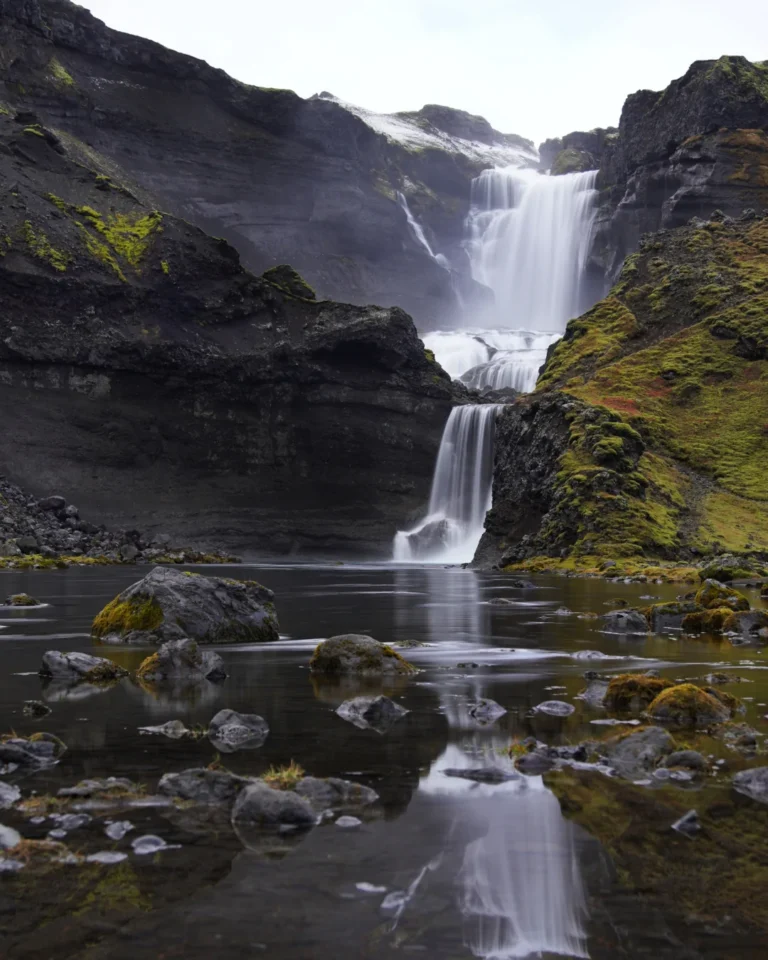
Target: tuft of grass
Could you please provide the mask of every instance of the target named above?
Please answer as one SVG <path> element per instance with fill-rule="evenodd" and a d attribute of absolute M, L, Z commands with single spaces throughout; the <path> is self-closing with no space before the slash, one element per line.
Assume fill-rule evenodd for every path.
<path fill-rule="evenodd" d="M 293 790 L 305 774 L 304 769 L 292 759 L 289 764 L 278 767 L 270 766 L 269 770 L 262 776 L 263 781 L 274 789 L 283 790 Z"/>

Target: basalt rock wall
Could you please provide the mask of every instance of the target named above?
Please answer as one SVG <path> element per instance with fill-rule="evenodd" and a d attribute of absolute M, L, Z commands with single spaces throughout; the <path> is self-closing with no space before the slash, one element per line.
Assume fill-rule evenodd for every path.
<path fill-rule="evenodd" d="M 0 371 L 0 462 L 6 475 L 38 497 L 54 491 L 74 501 L 93 522 L 165 532 L 191 543 L 220 543 L 243 552 L 352 552 L 384 555 L 397 527 L 426 500 L 442 427 L 461 391 L 425 352 L 411 319 L 399 308 L 362 307 L 317 300 L 311 288 L 290 268 L 275 268 L 259 279 L 242 268 L 235 249 L 183 220 L 152 208 L 107 174 L 84 165 L 69 141 L 23 115 L 0 114 Z"/>

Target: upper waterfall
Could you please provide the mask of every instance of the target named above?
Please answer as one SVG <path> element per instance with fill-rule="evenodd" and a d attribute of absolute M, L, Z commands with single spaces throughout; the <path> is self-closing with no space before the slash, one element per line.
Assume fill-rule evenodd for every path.
<path fill-rule="evenodd" d="M 474 278 L 492 289 L 495 296 L 492 326 L 526 331 L 562 333 L 568 320 L 584 310 L 583 279 L 592 237 L 596 171 L 557 176 L 548 176 L 514 167 L 485 170 L 473 181 L 466 245 Z"/>

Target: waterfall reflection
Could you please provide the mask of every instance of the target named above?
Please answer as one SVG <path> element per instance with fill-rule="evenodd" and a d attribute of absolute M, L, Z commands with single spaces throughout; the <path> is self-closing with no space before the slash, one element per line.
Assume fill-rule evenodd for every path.
<path fill-rule="evenodd" d="M 475 957 L 496 960 L 545 956 L 588 957 L 586 946 L 586 898 L 576 851 L 574 826 L 563 818 L 558 801 L 540 778 L 519 775 L 506 753 L 507 736 L 478 728 L 467 712 L 470 705 L 487 694 L 488 674 L 448 680 L 440 688 L 440 699 L 454 739 L 420 781 L 421 794 L 439 798 L 450 807 L 444 849 L 464 851 L 456 878 L 458 905 L 463 916 L 465 943 Z M 457 568 L 439 569 L 422 568 L 397 570 L 396 586 L 425 593 L 425 639 L 439 646 L 456 641 L 485 647 L 491 636 L 491 607 L 483 603 L 479 578 L 473 571 Z M 449 775 L 444 772 L 491 766 L 502 769 L 513 778 L 503 783 L 488 784 Z M 404 625 L 407 613 L 404 600 L 395 613 Z"/>

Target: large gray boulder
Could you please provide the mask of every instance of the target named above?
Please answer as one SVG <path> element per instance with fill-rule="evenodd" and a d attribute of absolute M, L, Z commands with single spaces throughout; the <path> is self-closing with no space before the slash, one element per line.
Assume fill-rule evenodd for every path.
<path fill-rule="evenodd" d="M 254 714 L 242 714 L 230 709 L 222 709 L 212 719 L 209 725 L 208 734 L 209 740 L 220 753 L 231 753 L 241 749 L 254 749 L 263 745 L 269 733 L 268 723 L 261 717 Z"/>
<path fill-rule="evenodd" d="M 319 811 L 331 808 L 336 809 L 345 809 L 366 806 L 378 800 L 378 794 L 372 789 L 363 785 L 337 778 L 319 778 L 308 776 L 301 779 L 295 789 L 295 793 L 309 802 Z"/>
<path fill-rule="evenodd" d="M 339 716 L 361 729 L 371 728 L 380 733 L 386 732 L 398 719 L 406 714 L 407 710 L 384 695 L 376 696 L 361 696 L 343 702 L 336 711 Z"/>
<path fill-rule="evenodd" d="M 278 640 L 279 636 L 272 592 L 256 582 L 204 576 L 167 567 L 155 567 L 148 575 L 122 592 L 97 615 L 92 626 L 92 635 L 106 643 L 158 644 L 171 640 L 190 638 L 202 643 L 249 643 Z"/>
<path fill-rule="evenodd" d="M 308 801 L 294 792 L 275 789 L 260 781 L 255 781 L 246 786 L 237 796 L 232 811 L 232 822 L 273 827 L 277 826 L 310 827 L 316 823 L 317 815 Z"/>
<path fill-rule="evenodd" d="M 107 683 L 127 675 L 127 671 L 109 659 L 101 658 L 78 652 L 47 651 L 43 656 L 39 675 L 43 678 L 48 678 L 55 681 L 69 683 L 88 682 Z"/>
<path fill-rule="evenodd" d="M 0 742 L 0 773 L 9 773 L 19 769 L 24 772 L 49 766 L 57 763 L 60 755 L 66 750 L 66 746 L 57 738 L 49 734 L 44 733 L 37 735 L 37 739 L 30 739 L 15 737 Z"/>
<path fill-rule="evenodd" d="M 768 765 L 744 770 L 735 775 L 732 782 L 734 789 L 738 792 L 764 804 L 768 804 Z"/>
<path fill-rule="evenodd" d="M 415 673 L 417 669 L 391 648 L 366 635 L 349 634 L 336 636 L 324 641 L 318 645 L 310 662 L 310 670 L 315 673 L 336 675 L 353 674 L 386 675 L 402 675 Z"/>
<path fill-rule="evenodd" d="M 675 749 L 675 743 L 668 731 L 660 727 L 652 726 L 630 734 L 613 738 L 605 743 L 605 754 L 608 761 L 623 778 L 634 779 L 644 776 L 658 765 L 661 760 Z"/>
<path fill-rule="evenodd" d="M 187 638 L 165 642 L 158 651 L 143 661 L 137 672 L 137 678 L 151 683 L 172 682 L 182 685 L 198 683 L 207 679 L 213 682 L 223 680 L 226 676 L 221 656 L 214 651 L 200 649 L 197 643 L 193 640 Z"/>

